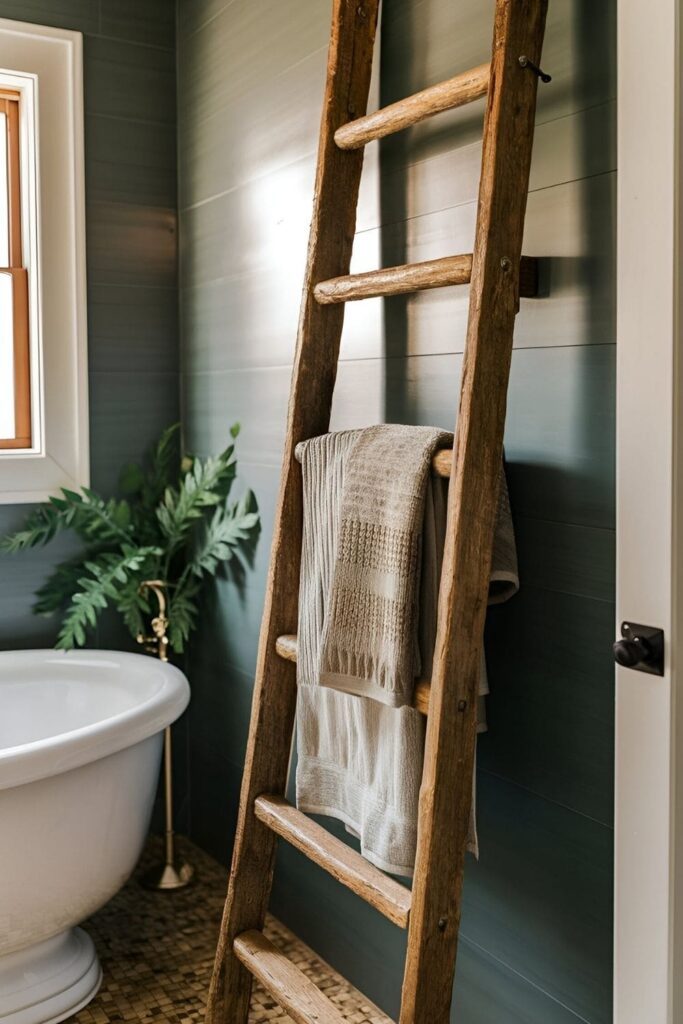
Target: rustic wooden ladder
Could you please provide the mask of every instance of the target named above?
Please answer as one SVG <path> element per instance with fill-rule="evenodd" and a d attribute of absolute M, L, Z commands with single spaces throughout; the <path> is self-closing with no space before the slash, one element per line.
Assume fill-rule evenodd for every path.
<path fill-rule="evenodd" d="M 233 862 L 208 1004 L 208 1024 L 246 1024 L 253 975 L 298 1024 L 342 1024 L 342 1014 L 262 933 L 272 882 L 277 836 L 285 839 L 409 933 L 399 1024 L 448 1024 L 454 972 L 475 750 L 477 684 L 485 618 L 514 322 L 521 296 L 536 293 L 536 261 L 520 258 L 533 137 L 537 85 L 547 0 L 496 0 L 492 60 L 486 64 L 369 115 L 366 111 L 379 0 L 335 0 L 306 274 L 292 379 L 286 445 L 260 639 L 253 704 Z M 451 476 L 446 544 L 440 592 L 437 636 L 431 683 L 418 684 L 415 705 L 427 715 L 426 750 L 420 800 L 416 867 L 412 893 L 286 802 L 285 794 L 296 705 L 296 633 L 302 523 L 302 475 L 294 453 L 298 442 L 327 432 L 346 301 L 470 282 L 469 316 L 454 452 L 440 453 L 433 466 L 438 475 Z M 349 276 L 364 144 L 485 95 L 487 99 L 474 254 Z"/>

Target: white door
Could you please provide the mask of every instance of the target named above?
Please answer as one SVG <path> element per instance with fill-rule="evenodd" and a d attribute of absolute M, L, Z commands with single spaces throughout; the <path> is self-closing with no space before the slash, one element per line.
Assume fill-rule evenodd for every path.
<path fill-rule="evenodd" d="M 615 1024 L 683 1024 L 682 896 L 683 866 L 675 832 L 683 831 L 683 703 L 675 694 L 683 679 L 678 657 L 683 532 L 680 523 L 683 495 L 680 442 L 683 395 L 679 350 L 680 94 L 680 0 L 619 0 L 618 56 L 619 68 L 617 418 L 617 626 L 624 620 L 660 627 L 665 632 L 665 661 L 663 677 L 619 667 L 616 676 L 615 936 Z"/>

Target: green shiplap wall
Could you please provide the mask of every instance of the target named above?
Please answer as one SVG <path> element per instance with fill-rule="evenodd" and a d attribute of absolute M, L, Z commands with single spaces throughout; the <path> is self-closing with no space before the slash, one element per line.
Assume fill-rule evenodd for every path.
<path fill-rule="evenodd" d="M 109 492 L 115 487 L 121 465 L 140 456 L 159 431 L 179 417 L 179 379 L 177 286 L 175 38 L 175 0 L 0 0 L 0 17 L 80 31 L 84 34 L 84 64 L 88 329 L 90 407 L 91 480 L 94 487 Z M 49 549 L 0 560 L 0 649 L 52 645 L 57 625 L 35 618 L 30 611 L 34 591 L 68 546 L 54 543 Z M 0 505 L 0 533 L 15 528 L 29 508 Z M 98 636 L 99 645 L 127 643 L 120 629 L 107 627 Z"/>
<path fill-rule="evenodd" d="M 613 732 L 614 454 L 615 1 L 551 0 L 543 61 L 554 82 L 540 90 L 524 252 L 547 257 L 543 272 L 547 299 L 522 302 L 515 338 L 506 444 L 523 588 L 515 601 L 490 613 L 487 632 L 490 731 L 479 744 L 479 817 L 482 859 L 468 861 L 453 1019 L 462 1024 L 605 1024 L 611 1021 Z M 181 371 L 185 426 L 190 444 L 207 454 L 220 448 L 232 420 L 240 419 L 240 480 L 259 495 L 263 535 L 250 570 L 217 585 L 190 660 L 191 824 L 193 838 L 226 861 L 230 854 L 244 753 L 309 219 L 331 4 L 316 0 L 178 0 Z M 482 102 L 428 122 L 367 151 L 353 269 L 432 258 L 472 248 L 483 107 Z M 349 306 L 333 420 L 337 428 L 388 420 L 453 426 L 467 309 L 467 289 L 446 290 Z M 392 1015 L 397 1011 L 405 936 L 296 853 L 280 851 L 273 908 L 317 950 Z M 489 58 L 493 0 L 385 0 L 378 91 L 384 104 Z"/>

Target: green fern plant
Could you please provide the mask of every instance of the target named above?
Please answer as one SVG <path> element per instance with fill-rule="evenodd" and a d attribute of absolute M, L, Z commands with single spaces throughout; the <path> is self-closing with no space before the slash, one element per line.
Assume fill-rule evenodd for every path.
<path fill-rule="evenodd" d="M 36 595 L 35 614 L 63 616 L 56 646 L 64 650 L 83 645 L 102 612 L 108 607 L 116 609 L 133 637 L 144 631 L 145 619 L 152 613 L 147 597 L 139 593 L 140 582 L 157 577 L 168 582 L 169 643 L 173 652 L 182 654 L 198 618 L 198 602 L 204 583 L 218 573 L 256 533 L 260 522 L 255 499 L 250 490 L 237 502 L 228 501 L 237 466 L 234 442 L 240 432 L 237 423 L 230 429 L 231 441 L 219 456 L 204 458 L 180 453 L 179 425 L 168 427 L 143 465 L 131 464 L 121 473 L 120 498 L 104 499 L 86 487 L 77 492 L 65 489 L 31 512 L 22 529 L 0 540 L 0 550 L 10 554 L 48 544 L 59 532 L 73 531 L 85 545 L 82 554 L 58 565 Z"/>

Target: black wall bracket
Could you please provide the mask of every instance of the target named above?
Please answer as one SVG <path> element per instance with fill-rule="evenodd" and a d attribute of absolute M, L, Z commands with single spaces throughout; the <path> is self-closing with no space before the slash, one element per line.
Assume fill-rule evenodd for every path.
<path fill-rule="evenodd" d="M 626 621 L 621 624 L 622 639 L 616 641 L 613 645 L 615 661 L 621 666 L 660 676 L 664 675 L 664 632 L 660 629 Z"/>

